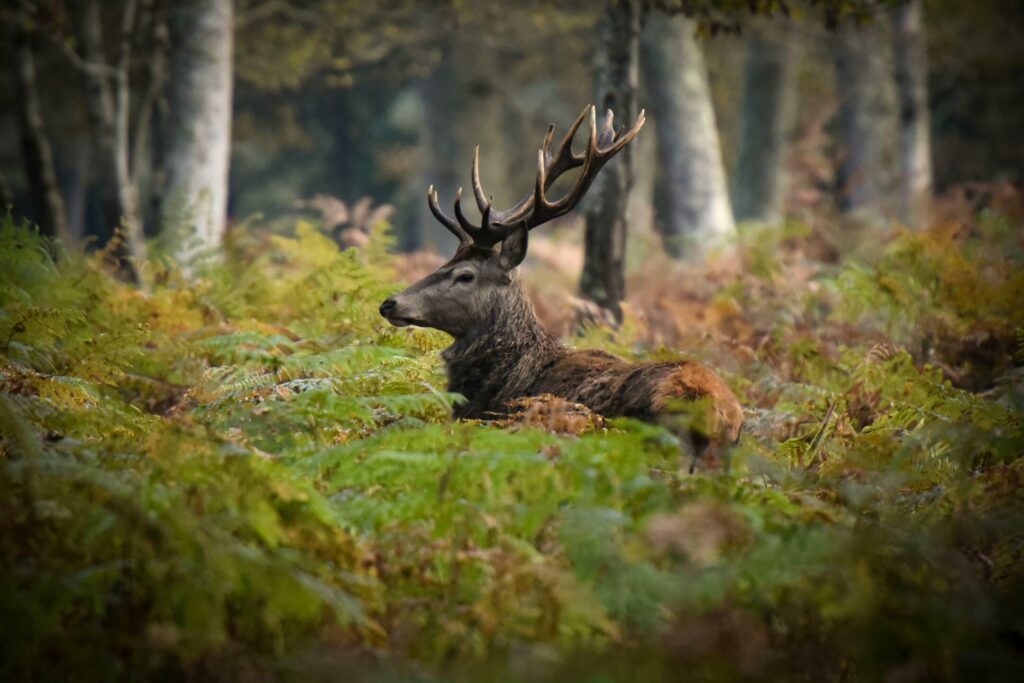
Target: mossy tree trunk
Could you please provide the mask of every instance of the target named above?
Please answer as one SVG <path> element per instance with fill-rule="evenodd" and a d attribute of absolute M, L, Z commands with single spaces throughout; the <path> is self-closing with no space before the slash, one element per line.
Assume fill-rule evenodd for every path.
<path fill-rule="evenodd" d="M 200 254 L 211 253 L 220 247 L 226 227 L 233 82 L 233 0 L 179 0 L 168 7 L 167 16 L 170 41 L 168 104 L 168 121 L 163 158 L 166 187 L 162 198 L 161 215 L 163 230 L 172 232 L 175 256 L 188 267 Z"/>
<path fill-rule="evenodd" d="M 651 100 L 651 116 L 656 134 L 664 200 L 664 213 L 659 220 L 667 251 L 677 258 L 692 256 L 696 257 L 733 235 L 735 231 L 709 83 L 702 50 L 695 37 L 696 23 L 684 17 L 651 13 L 644 31 L 644 68 Z"/>
<path fill-rule="evenodd" d="M 632 148 L 628 144 L 595 180 L 585 205 L 585 230 L 584 263 L 580 286 L 583 296 L 608 309 L 620 320 L 622 315 L 621 304 L 625 294 L 625 260 L 628 198 L 632 185 Z M 615 112 L 616 122 L 629 125 L 637 114 L 636 92 L 638 87 L 640 14 L 639 4 L 634 0 L 606 0 L 602 17 L 600 40 L 596 56 L 596 103 L 601 117 L 609 108 Z"/>

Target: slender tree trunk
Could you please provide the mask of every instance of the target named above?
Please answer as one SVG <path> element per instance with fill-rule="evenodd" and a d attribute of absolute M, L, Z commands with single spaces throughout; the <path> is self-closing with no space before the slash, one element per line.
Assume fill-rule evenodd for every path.
<path fill-rule="evenodd" d="M 932 174 L 927 86 L 927 67 L 926 39 L 921 0 L 907 0 L 895 13 L 895 46 L 896 80 L 899 102 L 900 168 L 901 175 L 900 210 L 902 220 L 912 227 L 922 227 L 926 221 L 927 206 L 932 184 Z"/>
<path fill-rule="evenodd" d="M 771 25 L 763 24 L 751 26 L 747 38 L 739 149 L 732 187 L 733 211 L 737 220 L 753 220 L 773 225 L 781 220 L 786 189 L 786 173 L 784 163 L 793 121 L 798 63 L 796 34 L 777 21 Z"/>
<path fill-rule="evenodd" d="M 72 174 L 67 193 L 68 230 L 70 239 L 74 241 L 81 240 L 85 235 L 86 213 L 90 186 L 92 182 L 92 151 L 90 142 L 86 137 L 77 142 L 71 154 L 73 161 Z"/>
<path fill-rule="evenodd" d="M 881 13 L 872 24 L 860 26 L 848 23 L 839 29 L 833 42 L 839 100 L 839 131 L 842 153 L 838 176 L 839 206 L 844 212 L 860 214 L 864 218 L 881 219 L 891 209 L 893 194 L 891 190 L 895 180 L 896 106 L 893 83 L 891 39 L 888 17 Z"/>
<path fill-rule="evenodd" d="M 31 35 L 19 26 L 15 29 L 14 46 L 14 74 L 19 93 L 17 98 L 18 108 L 17 114 L 24 166 L 29 186 L 33 213 L 40 230 L 44 235 L 66 237 L 66 216 L 64 204 L 58 186 L 51 146 L 45 131 L 41 111 Z"/>
<path fill-rule="evenodd" d="M 610 310 L 618 321 L 622 318 L 621 303 L 625 294 L 625 259 L 628 200 L 632 185 L 632 147 L 627 145 L 595 180 L 586 204 L 585 226 L 584 263 L 580 286 L 581 293 L 599 305 Z M 609 109 L 614 110 L 617 123 L 630 124 L 637 114 L 636 93 L 638 85 L 640 17 L 639 4 L 634 0 L 606 0 L 596 61 L 596 101 L 601 115 Z"/>
<path fill-rule="evenodd" d="M 131 153 L 130 172 L 131 182 L 137 193 L 137 202 L 142 224 L 149 235 L 157 234 L 159 197 L 162 196 L 164 179 L 162 173 L 163 167 L 161 154 L 162 130 L 166 125 L 166 102 L 164 95 L 167 77 L 167 57 L 169 37 L 166 22 L 165 0 L 140 0 L 140 31 L 144 31 L 147 52 L 145 66 L 145 81 L 131 134 Z"/>
<path fill-rule="evenodd" d="M 168 25 L 170 33 L 169 128 L 167 132 L 165 164 L 167 185 L 161 211 L 163 229 L 173 231 L 176 257 L 187 266 L 201 253 L 217 249 L 221 245 L 226 223 L 231 122 L 233 31 L 233 0 L 181 0 L 168 7 Z"/>
<path fill-rule="evenodd" d="M 427 203 L 426 190 L 431 184 L 438 192 L 442 207 L 449 212 L 458 186 L 467 184 L 468 176 L 460 182 L 458 160 L 452 152 L 458 145 L 453 117 L 458 117 L 456 78 L 451 51 L 446 47 L 440 64 L 429 77 L 422 82 L 421 91 L 424 109 L 424 128 L 422 132 L 427 153 L 424 157 L 420 212 L 422 230 L 416 243 L 419 247 L 431 249 L 443 254 L 451 253 L 451 247 L 455 244 L 452 235 L 425 211 Z"/>
<path fill-rule="evenodd" d="M 7 177 L 2 168 L 0 168 L 0 210 L 6 211 L 14 204 L 14 194 Z"/>
<path fill-rule="evenodd" d="M 99 3 L 95 0 L 79 0 L 79 28 L 85 65 L 83 73 L 86 86 L 88 115 L 93 134 L 96 175 L 100 183 L 101 213 L 105 224 L 100 231 L 117 230 L 107 248 L 109 256 L 124 278 L 138 282 L 137 264 L 145 259 L 145 248 L 139 214 L 136 188 L 133 184 L 129 168 L 130 158 L 128 127 L 130 112 L 129 68 L 131 36 L 135 27 L 136 3 L 132 0 L 124 3 L 117 57 L 113 66 L 106 61 Z"/>
<path fill-rule="evenodd" d="M 646 133 L 638 136 L 630 145 L 632 149 L 632 187 L 628 198 L 627 219 L 630 230 L 633 235 L 640 233 L 648 234 L 653 231 L 655 224 L 655 209 L 658 178 L 658 156 L 656 135 Z M 634 262 L 638 254 L 635 254 L 629 258 Z M 659 244 L 654 248 L 660 248 Z"/>
<path fill-rule="evenodd" d="M 674 257 L 697 256 L 732 236 L 735 230 L 708 79 L 702 51 L 695 37 L 695 23 L 681 16 L 672 17 L 651 13 L 644 32 L 645 74 L 649 84 L 652 119 L 658 139 L 659 160 L 663 177 L 665 214 L 660 220 L 666 248 Z"/>

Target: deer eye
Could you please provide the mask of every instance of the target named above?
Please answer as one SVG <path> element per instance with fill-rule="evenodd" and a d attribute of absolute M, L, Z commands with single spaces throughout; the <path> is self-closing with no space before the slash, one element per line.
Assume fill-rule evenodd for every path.
<path fill-rule="evenodd" d="M 466 271 L 458 274 L 455 278 L 455 282 L 460 283 L 467 283 L 472 282 L 475 278 L 474 273 Z"/>

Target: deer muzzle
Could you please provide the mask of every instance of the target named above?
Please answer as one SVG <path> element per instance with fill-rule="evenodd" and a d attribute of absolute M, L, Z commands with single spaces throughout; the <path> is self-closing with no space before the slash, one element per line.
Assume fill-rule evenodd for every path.
<path fill-rule="evenodd" d="M 380 315 L 389 321 L 389 323 L 397 327 L 404 327 L 410 325 L 428 326 L 415 313 L 409 310 L 409 306 L 403 304 L 395 297 L 391 297 L 384 301 L 379 308 Z"/>

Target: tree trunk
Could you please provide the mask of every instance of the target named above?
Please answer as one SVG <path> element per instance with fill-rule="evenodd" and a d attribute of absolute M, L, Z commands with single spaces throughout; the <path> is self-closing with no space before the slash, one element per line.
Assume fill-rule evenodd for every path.
<path fill-rule="evenodd" d="M 632 184 L 632 148 L 628 144 L 594 181 L 586 203 L 584 263 L 580 286 L 581 294 L 599 305 L 610 310 L 618 321 L 622 318 L 621 303 L 625 294 L 625 257 L 628 199 Z M 609 109 L 614 110 L 617 123 L 630 124 L 637 114 L 636 93 L 638 87 L 640 15 L 639 4 L 634 0 L 606 0 L 602 20 L 600 41 L 596 57 L 596 97 L 598 110 L 602 114 Z"/>
<path fill-rule="evenodd" d="M 674 257 L 699 256 L 735 233 L 720 145 L 703 53 L 696 39 L 694 22 L 681 16 L 672 17 L 651 13 L 644 32 L 644 64 L 661 167 L 665 209 L 660 222 L 666 248 Z"/>
<path fill-rule="evenodd" d="M 927 66 L 926 43 L 922 4 L 920 0 L 907 0 L 895 13 L 895 41 L 896 81 L 899 103 L 900 169 L 900 212 L 902 220 L 911 227 L 922 227 L 926 221 L 927 205 L 931 193 L 932 177 L 928 102 L 927 97 Z"/>
<path fill-rule="evenodd" d="M 632 149 L 632 187 L 628 198 L 627 217 L 629 228 L 632 235 L 650 235 L 655 229 L 655 209 L 658 180 L 658 156 L 656 135 L 646 133 L 638 136 L 630 145 Z M 634 263 L 640 254 L 634 253 L 629 260 Z M 650 245 L 657 249 L 661 248 L 660 244 Z"/>
<path fill-rule="evenodd" d="M 45 131 L 41 111 L 31 35 L 19 26 L 15 29 L 14 48 L 14 77 L 19 91 L 17 113 L 24 167 L 29 187 L 33 214 L 41 232 L 49 236 L 66 237 L 66 212 L 57 182 L 51 145 Z"/>
<path fill-rule="evenodd" d="M 459 112 L 456 89 L 456 78 L 450 46 L 445 46 L 441 62 L 431 75 L 422 82 L 421 91 L 424 109 L 424 127 L 422 132 L 426 153 L 423 162 L 423 182 L 420 192 L 420 231 L 418 239 L 414 241 L 417 247 L 430 249 L 444 255 L 451 254 L 454 243 L 452 235 L 427 212 L 426 190 L 431 184 L 437 190 L 442 207 L 450 215 L 452 202 L 458 187 L 466 184 L 468 177 L 460 181 L 455 156 L 452 152 L 458 145 L 453 117 L 457 116 Z"/>
<path fill-rule="evenodd" d="M 156 236 L 159 232 L 159 207 L 164 188 L 163 133 L 168 121 L 167 104 L 164 95 L 166 89 L 169 40 L 166 16 L 165 0 L 140 0 L 140 31 L 144 29 L 144 43 L 147 47 L 144 81 L 131 138 L 131 157 L 130 170 L 132 185 L 136 188 L 138 209 L 147 236 Z"/>
<path fill-rule="evenodd" d="M 786 187 L 785 157 L 793 120 L 798 62 L 796 37 L 793 31 L 787 31 L 776 21 L 771 25 L 751 26 L 747 38 L 739 149 L 732 187 L 733 210 L 736 220 L 752 220 L 770 224 L 778 223 L 782 218 Z"/>
<path fill-rule="evenodd" d="M 880 13 L 872 24 L 860 26 L 849 23 L 838 29 L 833 44 L 839 102 L 839 136 L 842 148 L 842 156 L 837 179 L 839 207 L 843 212 L 860 214 L 863 218 L 882 219 L 891 209 L 895 161 L 896 113 L 891 64 L 892 60 L 889 23 L 886 15 Z"/>
<path fill-rule="evenodd" d="M 70 181 L 68 185 L 67 196 L 68 231 L 70 240 L 76 242 L 84 238 L 86 234 L 86 217 L 89 192 L 92 181 L 92 150 L 90 142 L 86 136 L 79 139 L 70 153 L 72 160 L 72 168 Z"/>
<path fill-rule="evenodd" d="M 145 249 L 139 215 L 136 192 L 129 171 L 129 141 L 127 129 L 130 111 L 129 88 L 130 38 L 135 25 L 135 1 L 129 0 L 124 6 L 118 56 L 114 66 L 107 64 L 99 3 L 95 0 L 80 0 L 79 28 L 85 65 L 83 71 L 87 95 L 87 108 L 92 134 L 97 177 L 100 183 L 101 213 L 104 224 L 100 229 L 100 236 L 106 236 L 117 230 L 108 246 L 108 254 L 122 276 L 131 281 L 138 281 L 137 264 L 145 259 Z"/>
<path fill-rule="evenodd" d="M 233 0 L 182 0 L 172 4 L 167 12 L 170 41 L 169 118 L 164 161 L 166 165 L 166 190 L 161 209 L 162 229 L 171 231 L 176 257 L 187 266 L 192 264 L 198 255 L 218 248 L 221 244 L 226 224 L 231 123 L 233 29 Z"/>
<path fill-rule="evenodd" d="M 7 210 L 13 206 L 14 200 L 13 190 L 10 185 L 7 177 L 2 168 L 0 168 L 0 209 Z"/>
<path fill-rule="evenodd" d="M 503 88 L 507 89 L 501 63 L 496 49 L 483 49 L 467 35 L 458 40 L 460 58 L 456 60 L 457 91 L 462 105 L 458 109 L 458 129 L 457 152 L 454 159 L 460 185 L 464 185 L 471 199 L 469 184 L 474 147 L 480 146 L 480 168 L 482 185 L 496 207 L 510 207 L 531 189 L 531 185 L 514 187 L 510 180 L 510 156 L 508 146 L 507 106 L 501 97 Z M 476 217 L 476 201 L 467 201 L 469 215 Z M 539 145 L 539 140 L 518 140 L 518 144 Z M 530 172 L 534 171 L 535 164 L 530 164 Z"/>

